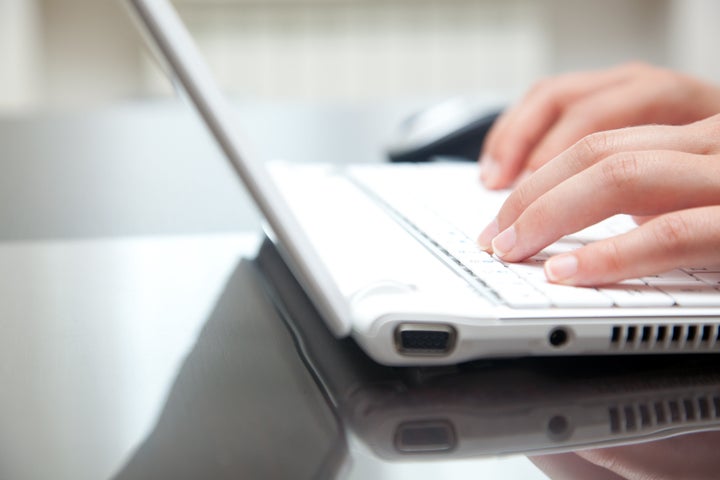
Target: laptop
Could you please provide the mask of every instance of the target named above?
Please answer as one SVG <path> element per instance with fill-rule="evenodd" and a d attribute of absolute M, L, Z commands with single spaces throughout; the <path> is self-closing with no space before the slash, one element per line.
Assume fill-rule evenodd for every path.
<path fill-rule="evenodd" d="M 337 341 L 330 333 L 271 242 L 265 240 L 254 262 L 261 281 L 279 315 L 288 327 L 305 363 L 318 380 L 343 423 L 345 434 L 378 456 L 392 461 L 479 457 L 521 453 L 536 455 L 649 441 L 686 433 L 720 429 L 720 368 L 714 355 L 607 357 L 579 357 L 570 363 L 559 357 L 485 360 L 438 368 L 396 368 L 382 367 L 365 356 L 351 339 Z"/>
<path fill-rule="evenodd" d="M 506 264 L 480 250 L 474 242 L 481 228 L 491 220 L 508 193 L 484 191 L 477 180 L 476 166 L 458 163 L 340 166 L 329 164 L 305 165 L 262 162 L 246 150 L 249 143 L 237 137 L 228 106 L 183 23 L 167 0 L 128 0 L 175 80 L 189 97 L 264 217 L 267 234 L 276 244 L 285 261 L 336 337 L 352 337 L 371 358 L 384 365 L 415 366 L 453 364 L 477 358 L 530 356 L 720 352 L 720 268 L 681 269 L 600 289 L 553 285 L 544 280 L 541 263 L 549 256 L 633 227 L 631 220 L 620 215 L 558 242 L 522 264 Z"/>

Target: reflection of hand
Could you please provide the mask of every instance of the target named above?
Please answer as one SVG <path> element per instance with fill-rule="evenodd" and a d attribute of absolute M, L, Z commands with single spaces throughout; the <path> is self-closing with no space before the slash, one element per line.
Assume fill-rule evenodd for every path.
<path fill-rule="evenodd" d="M 720 262 L 720 114 L 686 126 L 642 126 L 592 134 L 558 156 L 520 184 L 505 202 L 496 218 L 480 236 L 477 243 L 487 248 L 491 245 L 497 255 L 506 261 L 518 261 L 528 257 L 567 234 L 571 234 L 617 213 L 656 217 L 626 233 L 587 245 L 571 253 L 554 256 L 546 262 L 545 271 L 551 282 L 579 285 L 600 285 L 661 272 L 678 267 Z"/>
<path fill-rule="evenodd" d="M 720 477 L 720 457 L 717 452 L 720 447 L 720 432 L 706 432 L 679 436 L 653 442 L 617 447 L 588 450 L 567 454 L 534 456 L 529 458 L 552 479 L 580 479 L 597 480 L 601 479 L 654 480 L 712 480 Z"/>
<path fill-rule="evenodd" d="M 539 82 L 522 100 L 499 119 L 488 134 L 481 163 L 483 181 L 488 188 L 505 188 L 524 170 L 533 171 L 585 136 L 595 132 L 643 124 L 685 124 L 699 120 L 720 112 L 720 89 L 671 71 L 640 64 L 629 64 L 603 71 L 566 74 Z"/>

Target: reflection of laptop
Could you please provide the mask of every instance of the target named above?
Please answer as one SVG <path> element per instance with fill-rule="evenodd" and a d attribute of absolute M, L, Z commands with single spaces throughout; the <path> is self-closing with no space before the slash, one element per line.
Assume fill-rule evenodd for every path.
<path fill-rule="evenodd" d="M 236 137 L 228 108 L 185 28 L 167 0 L 130 0 L 180 85 L 184 88 L 260 209 L 284 257 L 336 337 L 352 336 L 369 355 L 381 363 L 397 365 L 450 364 L 473 358 L 495 356 L 705 352 L 720 350 L 720 294 L 717 290 L 718 271 L 678 271 L 619 287 L 597 290 L 548 285 L 539 273 L 542 255 L 523 265 L 507 266 L 478 250 L 473 241 L 478 230 L 492 218 L 502 200 L 502 194 L 485 192 L 476 184 L 474 167 L 451 165 L 358 167 L 343 171 L 331 166 L 276 166 L 268 170 L 248 155 Z M 599 232 L 591 228 L 571 241 L 561 242 L 547 250 L 573 248 Z M 628 228 L 609 224 L 602 228 Z"/>
<path fill-rule="evenodd" d="M 377 454 L 386 459 L 471 458 L 486 455 L 552 453 L 654 440 L 677 434 L 720 429 L 720 367 L 712 355 L 682 356 L 586 357 L 567 362 L 561 358 L 504 360 L 472 362 L 453 367 L 402 369 L 383 367 L 366 358 L 351 341 L 339 342 L 332 337 L 270 242 L 265 242 L 255 262 L 274 304 L 292 333 L 306 363 L 319 380 L 343 420 L 346 433 Z"/>
<path fill-rule="evenodd" d="M 388 390 L 362 391 L 350 401 L 355 407 L 350 420 L 359 438 L 382 457 L 392 459 L 434 455 L 469 458 L 520 453 L 531 455 L 563 452 L 656 440 L 674 435 L 720 429 L 720 411 L 716 408 L 720 398 L 720 375 L 700 377 L 689 371 L 688 378 L 678 377 L 670 378 L 670 384 L 663 384 L 663 375 L 656 371 L 649 372 L 652 378 L 644 382 L 639 374 L 632 378 L 616 378 L 600 375 L 589 378 L 577 378 L 574 384 L 568 376 L 554 377 L 542 372 L 524 372 L 519 368 L 507 368 L 497 372 L 481 372 L 465 375 L 461 384 L 445 381 L 438 381 L 402 394 Z M 520 387 L 532 381 L 538 389 L 529 394 Z M 514 396 L 502 398 L 499 394 L 513 387 L 517 389 Z M 593 382 L 606 382 L 604 388 Z"/>

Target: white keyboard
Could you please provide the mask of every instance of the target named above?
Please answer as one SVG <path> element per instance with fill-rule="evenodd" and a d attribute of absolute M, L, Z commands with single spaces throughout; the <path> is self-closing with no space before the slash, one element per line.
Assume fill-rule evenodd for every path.
<path fill-rule="evenodd" d="M 488 192 L 480 188 L 476 176 L 468 176 L 468 167 L 449 165 L 444 172 L 434 167 L 429 178 L 421 166 L 407 165 L 394 168 L 362 168 L 351 170 L 351 177 L 390 208 L 412 231 L 451 266 L 483 292 L 489 291 L 502 302 L 514 308 L 559 307 L 582 308 L 633 307 L 720 307 L 720 268 L 679 269 L 661 274 L 622 282 L 616 285 L 599 288 L 563 286 L 547 282 L 543 269 L 544 261 L 552 255 L 571 251 L 587 243 L 626 231 L 633 226 L 632 220 L 624 216 L 615 217 L 558 241 L 524 263 L 506 263 L 480 249 L 475 241 L 480 230 L 490 221 L 501 205 L 506 193 Z"/>

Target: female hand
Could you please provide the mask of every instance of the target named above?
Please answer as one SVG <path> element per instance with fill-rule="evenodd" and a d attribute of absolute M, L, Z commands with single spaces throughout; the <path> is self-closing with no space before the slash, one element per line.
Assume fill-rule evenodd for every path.
<path fill-rule="evenodd" d="M 706 118 L 720 112 L 720 89 L 679 73 L 642 64 L 626 64 L 609 70 L 567 74 L 541 81 L 516 105 L 503 115 L 489 132 L 481 159 L 481 179 L 488 189 L 506 188 L 524 171 L 534 171 L 588 134 L 600 131 L 647 124 L 682 125 Z"/>
<path fill-rule="evenodd" d="M 529 458 L 552 479 L 570 479 L 587 478 L 609 480 L 630 480 L 713 479 L 717 478 L 720 467 L 720 460 L 716 452 L 720 444 L 720 431 L 688 434 L 647 443 L 581 451 L 561 454 L 535 456 Z"/>
<path fill-rule="evenodd" d="M 572 252 L 552 257 L 545 264 L 546 275 L 551 282 L 575 285 L 600 285 L 662 272 L 679 267 L 720 264 L 720 114 L 705 120 L 682 126 L 642 126 L 592 134 L 586 137 L 542 167 L 519 185 L 502 206 L 496 218 L 478 238 L 478 243 L 506 261 L 518 261 L 529 257 L 564 236 L 573 233 L 618 213 L 655 217 L 627 233 L 589 244 Z"/>

